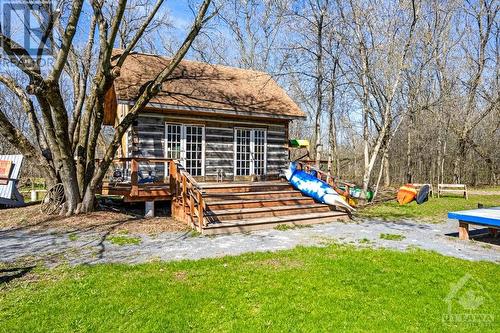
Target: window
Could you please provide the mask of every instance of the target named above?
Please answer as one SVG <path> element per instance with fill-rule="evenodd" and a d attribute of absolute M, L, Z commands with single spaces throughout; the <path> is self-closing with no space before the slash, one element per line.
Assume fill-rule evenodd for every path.
<path fill-rule="evenodd" d="M 170 158 L 179 160 L 189 173 L 194 176 L 204 176 L 204 168 L 205 130 L 203 126 L 193 125 L 173 124 L 167 123 L 165 129 L 165 154 L 166 158 Z"/>
<path fill-rule="evenodd" d="M 266 130 L 262 129 L 254 129 L 236 128 L 234 141 L 235 147 L 235 159 L 234 163 L 235 167 L 235 176 L 264 175 L 266 172 Z"/>

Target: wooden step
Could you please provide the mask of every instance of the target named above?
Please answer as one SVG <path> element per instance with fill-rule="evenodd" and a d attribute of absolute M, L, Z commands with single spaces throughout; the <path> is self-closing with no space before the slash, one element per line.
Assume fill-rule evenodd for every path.
<path fill-rule="evenodd" d="M 252 182 L 246 181 L 248 182 L 199 182 L 198 185 L 203 188 L 225 188 L 244 187 L 250 185 L 254 186 L 271 185 L 288 185 L 289 183 L 285 181 L 268 181 Z"/>
<path fill-rule="evenodd" d="M 224 183 L 202 184 L 200 186 L 204 194 L 225 193 L 234 193 L 257 192 L 280 191 L 283 190 L 293 190 L 293 186 L 286 182 L 253 182 L 251 183 Z"/>
<path fill-rule="evenodd" d="M 315 203 L 314 199 L 307 197 L 302 196 L 300 197 L 277 197 L 270 199 L 261 199 L 247 198 L 247 200 L 225 200 L 219 201 L 207 202 L 208 209 L 213 211 L 216 210 L 239 209 L 248 208 L 269 207 L 282 206 L 305 205 L 310 205 Z"/>
<path fill-rule="evenodd" d="M 206 218 L 209 223 L 219 221 L 235 220 L 250 219 L 262 217 L 270 217 L 287 215 L 302 214 L 321 212 L 326 212 L 330 211 L 330 206 L 322 204 L 312 204 L 308 205 L 294 205 L 288 206 L 266 207 L 235 209 L 231 209 L 208 211 L 206 213 Z"/>
<path fill-rule="evenodd" d="M 350 219 L 347 213 L 338 211 L 330 211 L 326 212 L 278 216 L 257 218 L 245 220 L 229 220 L 218 223 L 212 223 L 203 228 L 203 234 L 211 235 L 216 234 L 223 234 L 239 232 L 245 232 L 264 229 L 270 229 L 275 227 L 278 225 L 287 225 L 291 226 L 304 225 L 308 225 L 331 222 L 338 221 L 346 221 Z"/>
<path fill-rule="evenodd" d="M 208 203 L 212 201 L 231 200 L 244 200 L 265 199 L 269 199 L 285 197 L 305 197 L 300 191 L 294 190 L 279 190 L 277 191 L 269 191 L 247 192 L 238 193 L 236 192 L 230 192 L 212 193 L 204 194 L 204 198 Z"/>

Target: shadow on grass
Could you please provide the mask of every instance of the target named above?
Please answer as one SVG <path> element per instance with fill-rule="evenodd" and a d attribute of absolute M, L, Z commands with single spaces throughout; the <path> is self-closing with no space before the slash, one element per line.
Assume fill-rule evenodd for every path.
<path fill-rule="evenodd" d="M 26 266 L 28 267 L 24 267 L 8 268 L 0 269 L 0 285 L 8 283 L 16 279 L 21 278 L 30 272 L 36 266 Z"/>

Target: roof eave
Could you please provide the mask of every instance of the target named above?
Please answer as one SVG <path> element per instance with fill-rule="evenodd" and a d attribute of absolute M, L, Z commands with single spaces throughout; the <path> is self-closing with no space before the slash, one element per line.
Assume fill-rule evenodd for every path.
<path fill-rule="evenodd" d="M 292 120 L 305 119 L 307 115 L 285 115 L 273 113 L 260 113 L 248 111 L 241 111 L 226 109 L 208 108 L 200 107 L 184 106 L 171 104 L 157 103 L 153 103 L 151 102 L 146 105 L 147 108 L 151 108 L 165 110 L 193 111 L 207 113 L 219 114 L 234 115 L 238 115 L 250 117 L 263 118 L 271 118 L 288 120 Z M 117 104 L 134 105 L 135 101 L 129 100 L 119 99 Z"/>

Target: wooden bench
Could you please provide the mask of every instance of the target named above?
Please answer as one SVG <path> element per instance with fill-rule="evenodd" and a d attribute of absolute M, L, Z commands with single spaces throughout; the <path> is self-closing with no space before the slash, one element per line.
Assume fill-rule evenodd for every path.
<path fill-rule="evenodd" d="M 468 195 L 467 188 L 465 184 L 438 184 L 438 191 L 437 193 L 438 199 L 442 193 L 463 193 L 463 197 L 467 200 L 468 199 Z"/>
<path fill-rule="evenodd" d="M 461 211 L 453 212 L 448 212 L 448 218 L 453 219 L 457 219 L 459 222 L 459 239 L 464 240 L 469 240 L 469 226 L 470 224 L 483 226 L 488 227 L 491 233 L 495 235 L 499 228 L 500 230 L 500 207 L 494 207 L 492 208 L 485 208 Z"/>
<path fill-rule="evenodd" d="M 430 197 L 434 197 L 434 192 L 432 184 L 426 183 L 428 184 L 420 183 L 412 183 L 411 185 L 417 190 L 417 194 L 420 191 L 421 187 L 425 185 L 429 185 L 429 194 L 432 196 Z"/>

